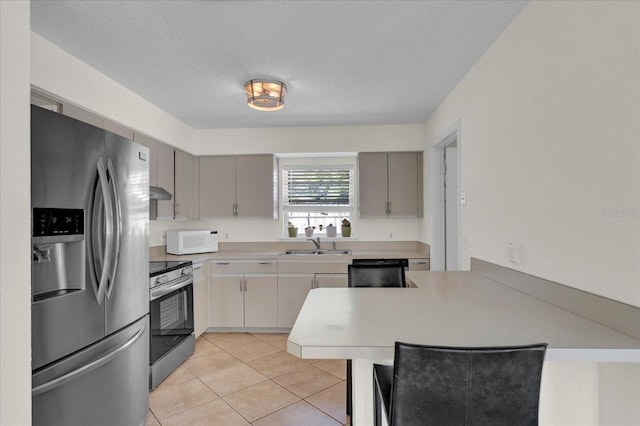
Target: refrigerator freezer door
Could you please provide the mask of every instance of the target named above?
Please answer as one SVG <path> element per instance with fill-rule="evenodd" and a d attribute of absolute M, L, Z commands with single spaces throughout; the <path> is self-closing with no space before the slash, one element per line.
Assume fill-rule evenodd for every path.
<path fill-rule="evenodd" d="M 34 425 L 93 425 L 97 426 L 128 425 L 143 425 L 148 412 L 149 332 L 148 315 L 137 322 L 90 347 L 37 372 L 32 377 L 32 421 Z"/>
<path fill-rule="evenodd" d="M 53 250 L 50 257 L 37 254 L 47 248 L 33 236 L 32 280 L 55 279 L 62 282 L 55 283 L 56 287 L 70 289 L 74 291 L 40 294 L 40 289 L 53 288 L 46 283 L 32 282 L 34 288 L 31 313 L 32 329 L 32 366 L 34 370 L 104 338 L 105 322 L 104 304 L 99 304 L 96 295 L 96 289 L 88 278 L 86 264 L 86 235 L 89 230 L 88 208 L 97 180 L 96 164 L 104 152 L 104 131 L 50 111 L 32 106 L 31 133 L 31 203 L 34 208 L 81 209 L 84 213 L 85 230 L 83 235 L 76 236 L 76 241 L 63 241 L 65 236 L 50 237 L 55 240 L 60 261 L 58 266 L 53 264 Z M 51 273 L 58 267 L 72 267 L 77 269 L 62 271 Z"/>
<path fill-rule="evenodd" d="M 106 132 L 105 154 L 109 179 L 115 222 L 113 248 L 115 255 L 113 264 L 109 265 L 110 275 L 107 291 L 107 315 L 106 334 L 110 334 L 143 316 L 149 312 L 148 260 L 148 201 L 149 197 L 148 160 L 148 148 L 111 133 Z"/>

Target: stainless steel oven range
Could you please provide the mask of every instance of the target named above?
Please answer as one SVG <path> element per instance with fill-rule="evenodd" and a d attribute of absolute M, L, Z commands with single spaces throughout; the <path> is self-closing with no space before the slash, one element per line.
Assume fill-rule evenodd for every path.
<path fill-rule="evenodd" d="M 150 277 L 150 322 L 151 326 L 150 353 L 149 387 L 153 390 L 194 352 L 195 346 L 193 310 L 193 267 L 191 261 L 153 261 L 149 263 Z"/>

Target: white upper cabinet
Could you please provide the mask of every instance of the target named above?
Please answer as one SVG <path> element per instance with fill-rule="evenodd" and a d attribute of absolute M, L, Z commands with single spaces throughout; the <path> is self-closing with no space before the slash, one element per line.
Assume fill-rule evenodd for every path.
<path fill-rule="evenodd" d="M 358 157 L 359 179 L 359 218 L 376 218 L 385 217 L 408 218 L 422 217 L 422 153 L 416 152 L 401 152 L 397 153 L 359 153 Z"/>
<path fill-rule="evenodd" d="M 140 134 L 135 134 L 135 141 L 149 148 L 149 165 L 150 185 L 161 187 L 171 194 L 172 200 L 157 200 L 157 210 L 151 219 L 167 220 L 176 219 L 197 219 L 195 205 L 198 182 L 197 163 L 196 158 L 150 137 Z"/>
<path fill-rule="evenodd" d="M 196 195 L 198 174 L 197 171 L 197 162 L 195 157 L 176 149 L 175 154 L 175 192 L 174 196 L 175 218 L 185 220 L 196 219 L 195 201 Z"/>
<path fill-rule="evenodd" d="M 199 180 L 200 184 L 199 197 L 199 215 L 201 219 L 215 217 L 277 218 L 277 213 L 274 158 L 272 155 L 242 155 L 240 156 L 214 156 L 200 157 Z"/>
<path fill-rule="evenodd" d="M 175 214 L 174 210 L 175 190 L 174 186 L 175 184 L 174 173 L 175 169 L 174 158 L 174 148 L 163 143 L 157 143 L 157 162 L 158 186 L 169 192 L 172 196 L 172 200 L 158 200 L 157 209 L 157 219 L 162 220 L 173 219 Z"/>
<path fill-rule="evenodd" d="M 158 186 L 158 145 L 160 142 L 155 139 L 139 133 L 135 133 L 134 137 L 134 141 L 145 146 L 149 149 L 149 184 L 152 186 Z"/>

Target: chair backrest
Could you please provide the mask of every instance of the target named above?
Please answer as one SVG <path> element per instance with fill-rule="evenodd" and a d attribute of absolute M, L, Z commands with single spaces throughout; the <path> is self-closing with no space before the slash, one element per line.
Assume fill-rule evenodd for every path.
<path fill-rule="evenodd" d="M 541 375 L 547 344 L 510 347 L 460 348 L 425 346 L 395 342 L 394 376 L 389 413 L 389 425 L 537 425 Z"/>
<path fill-rule="evenodd" d="M 404 268 L 402 265 L 363 265 L 358 264 L 354 265 L 348 265 L 348 287 L 406 287 Z"/>

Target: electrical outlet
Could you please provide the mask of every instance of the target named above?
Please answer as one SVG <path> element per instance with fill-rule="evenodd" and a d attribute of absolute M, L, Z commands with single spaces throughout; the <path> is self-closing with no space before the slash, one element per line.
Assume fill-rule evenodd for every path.
<path fill-rule="evenodd" d="M 228 240 L 229 239 L 229 235 L 230 234 L 226 233 L 224 235 L 225 240 Z"/>
<path fill-rule="evenodd" d="M 162 242 L 165 243 L 166 243 L 166 232 L 163 232 L 161 238 L 162 238 Z"/>
<path fill-rule="evenodd" d="M 466 206 L 466 191 L 461 191 L 460 196 L 460 200 L 461 206 Z"/>

